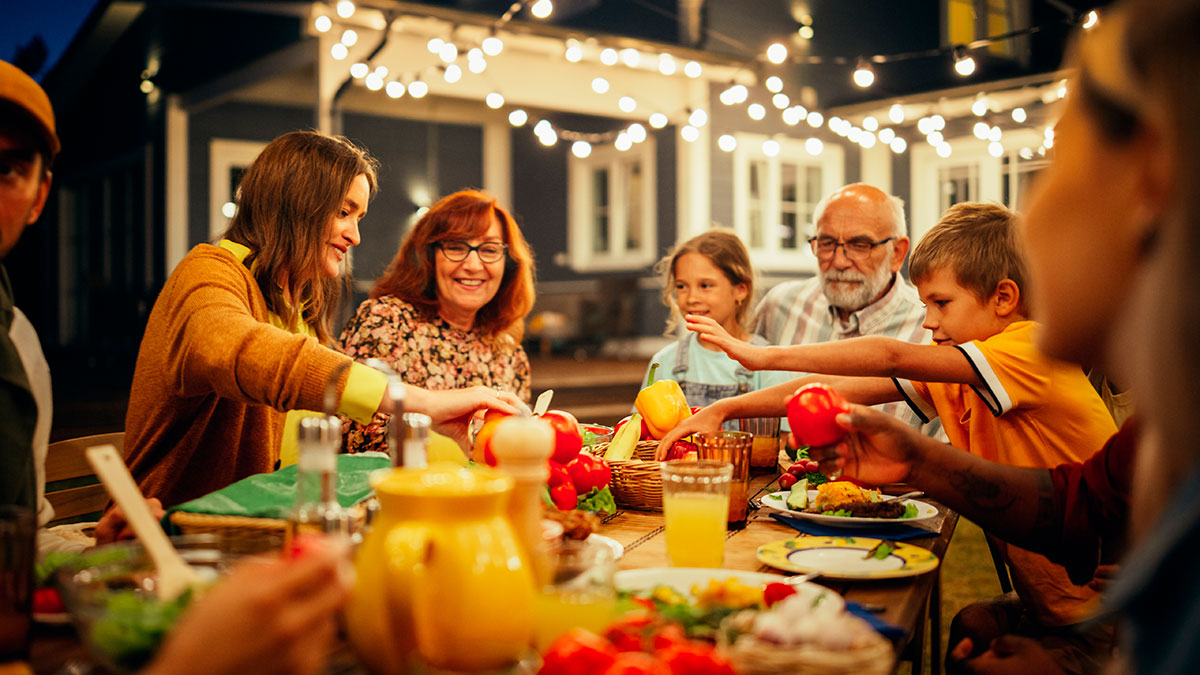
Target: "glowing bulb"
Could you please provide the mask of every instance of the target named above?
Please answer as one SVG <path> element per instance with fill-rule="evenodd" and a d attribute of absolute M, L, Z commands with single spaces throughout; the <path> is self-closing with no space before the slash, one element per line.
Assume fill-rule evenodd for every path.
<path fill-rule="evenodd" d="M 660 112 L 656 112 L 651 114 L 648 121 L 651 127 L 658 129 L 665 127 L 669 120 L 667 116 Z"/>
<path fill-rule="evenodd" d="M 812 156 L 819 156 L 823 151 L 823 142 L 819 139 L 814 137 L 806 140 L 804 144 L 807 153 Z"/>
<path fill-rule="evenodd" d="M 779 142 L 773 139 L 767 139 L 762 144 L 762 152 L 769 157 L 774 157 L 778 156 L 781 150 L 781 146 Z"/>
<path fill-rule="evenodd" d="M 553 133 L 553 129 L 551 123 L 548 121 L 543 119 L 536 123 L 533 130 L 536 135 L 541 136 Z"/>
<path fill-rule="evenodd" d="M 1085 15 L 1085 19 L 1082 26 L 1085 30 L 1089 30 L 1095 27 L 1099 21 L 1098 11 L 1092 10 Z"/>
<path fill-rule="evenodd" d="M 684 67 L 684 72 L 687 77 L 695 79 L 701 76 L 703 72 L 703 68 L 700 63 L 693 61 L 689 61 Z"/>
<path fill-rule="evenodd" d="M 351 29 L 346 29 L 343 33 L 340 41 L 348 47 L 353 46 L 357 43 L 358 37 L 357 32 Z"/>
<path fill-rule="evenodd" d="M 618 101 L 618 107 L 622 112 L 631 113 L 637 108 L 636 100 L 629 96 L 622 96 Z"/>
<path fill-rule="evenodd" d="M 539 141 L 545 146 L 549 147 L 555 145 L 558 139 L 557 135 L 552 132 L 551 133 L 538 136 Z"/>
<path fill-rule="evenodd" d="M 884 128 L 879 130 L 877 135 L 879 142 L 886 144 L 890 144 L 896 137 L 894 130 L 890 128 Z"/>
<path fill-rule="evenodd" d="M 572 39 L 567 41 L 564 55 L 567 61 L 574 63 L 581 61 L 583 57 L 583 52 L 582 47 L 578 41 Z"/>
<path fill-rule="evenodd" d="M 502 51 L 504 46 L 503 42 L 499 37 L 493 36 L 489 36 L 482 41 L 481 46 L 484 53 L 490 56 L 498 56 Z"/>
<path fill-rule="evenodd" d="M 612 48 L 604 48 L 600 54 L 600 62 L 609 66 L 614 65 L 618 62 L 619 58 L 617 51 Z"/>
<path fill-rule="evenodd" d="M 979 121 L 974 124 L 973 129 L 973 133 L 975 137 L 981 140 L 986 140 L 991 127 L 985 122 Z"/>
<path fill-rule="evenodd" d="M 316 18 L 314 24 L 316 30 L 323 33 L 329 31 L 332 27 L 332 21 L 328 16 L 322 15 L 317 17 Z"/>
<path fill-rule="evenodd" d="M 1025 110 L 1021 107 L 1017 107 L 1011 111 L 1011 115 L 1012 119 L 1018 123 L 1024 123 L 1027 119 L 1027 115 Z"/>
<path fill-rule="evenodd" d="M 798 29 L 798 34 L 802 39 L 809 40 L 813 39 L 814 33 L 814 29 L 810 26 L 806 25 L 802 26 Z"/>
<path fill-rule="evenodd" d="M 875 134 L 869 131 L 864 130 L 858 142 L 865 149 L 872 149 L 876 144 L 877 140 Z"/>
<path fill-rule="evenodd" d="M 790 105 L 790 99 L 785 93 L 777 93 L 772 98 L 773 105 L 778 109 L 782 110 L 786 108 Z"/>
<path fill-rule="evenodd" d="M 462 78 L 462 68 L 455 64 L 451 64 L 446 67 L 443 77 L 447 83 L 456 83 Z"/>
<path fill-rule="evenodd" d="M 528 121 L 528 115 L 523 109 L 517 109 L 510 112 L 508 116 L 508 120 L 511 125 L 515 127 L 523 126 Z"/>
<path fill-rule="evenodd" d="M 406 90 L 404 84 L 398 81 L 392 81 L 387 84 L 385 91 L 388 96 L 394 99 L 402 97 Z"/>
<path fill-rule="evenodd" d="M 765 116 L 765 108 L 761 104 L 755 103 L 747 107 L 747 112 L 751 119 L 756 120 L 762 120 Z"/>
<path fill-rule="evenodd" d="M 893 104 L 889 109 L 888 117 L 895 124 L 902 124 L 905 118 L 903 107 L 899 104 Z"/>
<path fill-rule="evenodd" d="M 585 141 L 576 141 L 572 144 L 571 151 L 576 157 L 585 158 L 591 154 L 592 148 L 591 144 Z"/>
<path fill-rule="evenodd" d="M 633 123 L 628 127 L 627 132 L 631 140 L 635 143 L 640 143 L 646 140 L 647 137 L 647 133 L 644 126 L 639 123 Z"/>
<path fill-rule="evenodd" d="M 485 102 L 488 107 L 492 109 L 499 109 L 504 105 L 505 101 L 504 96 L 497 92 L 490 92 L 485 98 Z"/>
<path fill-rule="evenodd" d="M 788 51 L 785 45 L 779 42 L 770 44 L 766 51 L 766 56 L 769 61 L 774 64 L 782 64 L 788 57 Z"/>
<path fill-rule="evenodd" d="M 610 87 L 608 80 L 602 77 L 595 77 L 591 83 L 591 87 L 596 94 L 603 94 L 608 92 Z"/>
<path fill-rule="evenodd" d="M 1026 146 L 1021 148 L 1019 152 L 1020 158 L 1026 160 L 1032 160 L 1034 153 L 1032 149 Z"/>
<path fill-rule="evenodd" d="M 954 70 L 959 76 L 966 77 L 972 75 L 976 69 L 976 61 L 969 55 L 963 55 L 963 56 L 956 58 L 954 64 Z"/>
<path fill-rule="evenodd" d="M 632 147 L 633 143 L 628 134 L 629 133 L 623 131 L 619 133 L 614 143 L 617 150 L 623 152 L 628 150 Z"/>
<path fill-rule="evenodd" d="M 640 54 L 636 49 L 630 48 L 625 48 L 620 51 L 620 59 L 625 65 L 632 68 L 637 67 L 640 63 Z"/>
<path fill-rule="evenodd" d="M 917 127 L 920 133 L 927 135 L 935 131 L 932 120 L 927 117 L 923 117 L 918 120 Z"/>
<path fill-rule="evenodd" d="M 944 142 L 944 138 L 940 131 L 934 131 L 927 135 L 926 139 L 929 144 L 936 147 Z"/>
<path fill-rule="evenodd" d="M 1064 80 L 1064 82 L 1060 84 L 1055 93 L 1056 97 L 1060 99 L 1064 98 L 1067 94 L 1067 86 Z"/>
<path fill-rule="evenodd" d="M 819 128 L 824 122 L 824 117 L 819 111 L 810 111 L 806 118 L 807 123 L 812 127 Z"/>
<path fill-rule="evenodd" d="M 468 60 L 483 60 L 484 58 L 482 48 L 474 47 L 467 51 L 467 56 Z"/>
<path fill-rule="evenodd" d="M 664 75 L 671 75 L 676 72 L 677 66 L 675 59 L 671 54 L 667 53 L 660 54 L 658 67 L 660 72 Z"/>
<path fill-rule="evenodd" d="M 355 4 L 349 0 L 341 0 L 336 7 L 337 14 L 342 18 L 349 18 L 355 13 Z"/>
<path fill-rule="evenodd" d="M 688 125 L 684 125 L 681 130 L 681 137 L 688 142 L 693 142 L 697 140 L 700 134 L 699 130 L 692 126 Z"/>
<path fill-rule="evenodd" d="M 232 202 L 225 202 L 221 208 L 222 215 L 226 218 L 233 218 L 236 213 L 236 205 Z"/>
<path fill-rule="evenodd" d="M 991 142 L 988 146 L 988 153 L 995 158 L 999 158 L 1003 156 L 1004 152 L 1003 146 L 998 142 Z"/>
<path fill-rule="evenodd" d="M 719 149 L 725 152 L 731 152 L 736 149 L 737 143 L 736 138 L 729 134 L 724 134 L 719 137 L 717 142 Z"/>
<path fill-rule="evenodd" d="M 369 68 L 367 64 L 362 62 L 355 62 L 350 68 L 350 75 L 356 79 L 360 79 L 366 76 L 369 72 Z"/>
<path fill-rule="evenodd" d="M 796 126 L 804 117 L 796 107 L 791 107 L 783 110 L 782 117 L 783 121 L 790 126 Z"/>
<path fill-rule="evenodd" d="M 458 58 L 458 50 L 456 44 L 449 42 L 444 42 L 439 51 L 438 55 L 441 60 L 446 63 L 452 63 Z"/>
<path fill-rule="evenodd" d="M 939 114 L 935 114 L 930 118 L 934 130 L 941 131 L 945 129 L 946 123 L 945 118 Z"/>
<path fill-rule="evenodd" d="M 977 116 L 984 116 L 988 111 L 988 104 L 987 100 L 981 97 L 976 99 L 972 104 L 971 109 L 972 113 Z"/>
<path fill-rule="evenodd" d="M 861 139 L 864 132 L 861 128 L 852 126 L 848 131 L 846 136 L 850 141 L 854 143 L 858 143 Z"/>
<path fill-rule="evenodd" d="M 862 127 L 867 130 L 872 132 L 876 131 L 879 127 L 878 120 L 872 116 L 868 116 L 863 119 L 862 123 Z"/>
<path fill-rule="evenodd" d="M 702 109 L 695 109 L 688 118 L 689 124 L 696 127 L 704 127 L 708 120 L 708 118 L 706 111 Z"/>
<path fill-rule="evenodd" d="M 476 74 L 482 73 L 487 67 L 487 61 L 481 57 L 480 58 L 468 61 L 468 70 L 473 73 Z"/>
<path fill-rule="evenodd" d="M 368 89 L 372 91 L 377 91 L 383 88 L 384 84 L 383 78 L 376 73 L 371 73 L 365 77 L 365 84 Z"/>
<path fill-rule="evenodd" d="M 422 98 L 428 93 L 429 89 L 428 84 L 421 80 L 417 80 L 408 85 L 408 93 L 415 98 Z"/>
<path fill-rule="evenodd" d="M 386 66 L 380 65 L 375 69 L 374 73 L 378 75 L 379 77 L 384 78 L 388 77 L 389 71 Z"/>
<path fill-rule="evenodd" d="M 550 16 L 553 10 L 553 3 L 549 0 L 536 0 L 530 8 L 531 14 L 536 18 L 541 19 L 545 19 Z"/>
<path fill-rule="evenodd" d="M 995 126 L 990 129 L 988 135 L 988 140 L 995 142 L 1001 141 L 1002 135 L 1002 131 L 999 126 Z"/>
<path fill-rule="evenodd" d="M 770 76 L 765 81 L 765 86 L 770 92 L 777 93 L 783 90 L 783 83 L 780 77 L 774 76 Z"/>
<path fill-rule="evenodd" d="M 899 154 L 903 153 L 906 150 L 907 144 L 904 138 L 900 137 L 896 137 L 888 144 L 894 153 Z"/>
<path fill-rule="evenodd" d="M 853 74 L 853 80 L 855 84 L 861 88 L 866 88 L 871 86 L 875 80 L 875 74 L 872 67 L 864 61 L 860 61 Z"/>
<path fill-rule="evenodd" d="M 947 158 L 951 156 L 952 152 L 952 149 L 949 143 L 943 143 L 934 148 L 937 155 L 943 158 Z"/>
<path fill-rule="evenodd" d="M 348 55 L 348 48 L 343 44 L 339 42 L 331 46 L 331 55 L 334 60 L 344 60 Z"/>
<path fill-rule="evenodd" d="M 445 41 L 437 37 L 429 39 L 426 46 L 428 51 L 433 54 L 439 54 L 442 48 L 445 44 Z"/>

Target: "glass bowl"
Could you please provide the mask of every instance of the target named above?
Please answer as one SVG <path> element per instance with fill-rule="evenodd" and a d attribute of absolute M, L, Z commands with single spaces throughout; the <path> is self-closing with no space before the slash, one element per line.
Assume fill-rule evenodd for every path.
<path fill-rule="evenodd" d="M 55 573 L 55 581 L 76 631 L 95 659 L 108 670 L 115 673 L 132 673 L 141 669 L 151 660 L 165 636 L 191 602 L 197 590 L 191 589 L 172 601 L 161 601 L 156 594 L 156 575 L 154 565 L 138 542 L 122 542 L 94 549 L 59 567 Z M 198 573 L 204 583 L 212 585 L 227 569 L 235 557 L 220 546 L 221 539 L 213 534 L 171 537 L 172 544 Z"/>
<path fill-rule="evenodd" d="M 579 423 L 580 431 L 583 437 L 583 448 L 589 449 L 597 444 L 611 442 L 614 434 L 613 428 L 605 425 L 585 423 Z"/>

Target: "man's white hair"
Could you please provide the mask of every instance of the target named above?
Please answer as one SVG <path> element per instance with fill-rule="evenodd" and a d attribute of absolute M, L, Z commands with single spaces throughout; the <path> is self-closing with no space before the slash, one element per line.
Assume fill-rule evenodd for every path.
<path fill-rule="evenodd" d="M 898 238 L 908 236 L 904 211 L 904 203 L 902 199 L 893 195 L 888 195 L 888 203 L 891 208 L 894 223 L 893 236 Z M 822 198 L 814 208 L 812 225 L 815 229 L 832 199 L 841 194 L 845 185 Z"/>

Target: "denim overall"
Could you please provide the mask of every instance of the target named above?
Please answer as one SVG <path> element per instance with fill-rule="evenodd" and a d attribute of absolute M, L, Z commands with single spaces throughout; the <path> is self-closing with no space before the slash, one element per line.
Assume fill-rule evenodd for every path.
<path fill-rule="evenodd" d="M 684 335 L 679 341 L 675 363 L 672 372 L 672 378 L 678 382 L 690 406 L 697 407 L 706 406 L 718 400 L 749 392 L 753 384 L 753 373 L 739 363 L 735 372 L 736 383 L 716 384 L 691 381 L 684 379 L 688 371 L 688 358 L 691 342 L 690 335 Z M 753 335 L 749 341 L 753 345 L 766 346 L 771 344 L 759 335 Z M 739 428 L 737 419 L 725 421 L 722 428 L 726 430 L 737 431 Z"/>

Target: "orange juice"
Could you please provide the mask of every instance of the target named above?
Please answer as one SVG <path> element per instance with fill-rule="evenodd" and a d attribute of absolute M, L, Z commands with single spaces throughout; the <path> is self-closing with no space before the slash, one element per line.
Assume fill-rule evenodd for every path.
<path fill-rule="evenodd" d="M 591 589 L 562 590 L 546 588 L 535 597 L 535 635 L 538 651 L 544 651 L 554 639 L 571 628 L 583 628 L 597 634 L 602 634 L 603 630 L 616 616 L 616 599 L 611 590 Z"/>
<path fill-rule="evenodd" d="M 681 567 L 705 567 L 716 568 L 722 566 L 729 501 L 728 494 L 679 493 L 663 495 L 663 505 L 668 557 L 672 566 Z"/>

